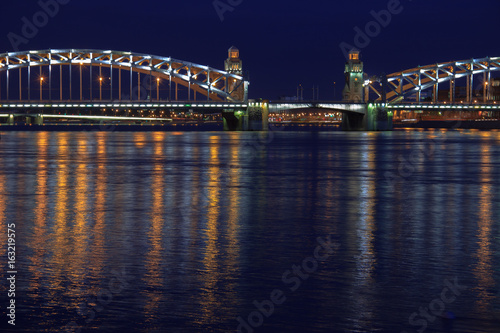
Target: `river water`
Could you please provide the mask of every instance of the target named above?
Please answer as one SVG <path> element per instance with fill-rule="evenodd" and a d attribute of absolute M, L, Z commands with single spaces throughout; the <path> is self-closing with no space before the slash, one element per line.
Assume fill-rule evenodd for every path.
<path fill-rule="evenodd" d="M 277 131 L 264 133 L 190 132 L 3 132 L 0 141 L 0 206 L 2 278 L 0 289 L 2 314 L 0 326 L 2 332 L 384 332 L 500 332 L 500 131 L 403 130 L 379 133 L 349 132 L 299 132 Z M 16 223 L 16 327 L 8 324 L 7 224 Z M 455 320 L 444 319 L 451 311 Z"/>

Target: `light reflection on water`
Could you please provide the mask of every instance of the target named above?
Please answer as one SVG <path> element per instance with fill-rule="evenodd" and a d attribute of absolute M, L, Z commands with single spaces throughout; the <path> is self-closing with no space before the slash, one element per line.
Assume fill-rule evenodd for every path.
<path fill-rule="evenodd" d="M 267 300 L 274 289 L 282 289 L 287 298 L 257 331 L 308 332 L 396 332 L 420 328 L 409 324 L 408 317 L 440 295 L 446 279 L 456 278 L 467 288 L 448 309 L 457 313 L 456 332 L 494 332 L 499 323 L 500 261 L 499 219 L 500 207 L 500 132 L 434 130 L 382 133 L 331 133 L 285 132 L 268 134 L 199 132 L 115 133 L 102 132 L 48 133 L 2 133 L 0 144 L 0 224 L 16 221 L 18 228 L 19 293 L 18 298 L 19 331 L 56 331 L 74 321 L 86 331 L 189 332 L 236 331 L 238 315 L 245 318 L 256 309 L 252 302 Z M 282 279 L 283 273 L 312 254 L 317 237 L 331 235 L 341 246 L 337 253 L 314 272 L 294 293 Z M 116 281 L 116 272 L 125 272 L 123 287 L 116 293 L 111 286 Z M 387 172 L 402 176 L 389 186 Z M 440 327 L 438 320 L 428 330 L 437 331 Z M 2 281 L 0 293 L 5 294 L 7 285 Z M 6 247 L 1 247 L 0 256 L 5 259 Z"/>
<path fill-rule="evenodd" d="M 492 263 L 492 255 L 490 242 L 492 229 L 492 195 L 494 195 L 494 190 L 491 185 L 492 180 L 493 167 L 491 159 L 491 147 L 487 144 L 481 146 L 481 157 L 480 161 L 481 167 L 480 171 L 481 179 L 479 202 L 478 234 L 477 235 L 479 248 L 477 252 L 477 264 L 475 269 L 475 273 L 478 283 L 476 290 L 479 296 L 477 300 L 477 312 L 487 312 L 490 305 L 496 295 L 489 293 L 494 288 L 495 284 L 494 278 L 490 272 L 493 270 Z M 487 133 L 481 133 L 481 137 L 487 142 L 491 136 Z"/>

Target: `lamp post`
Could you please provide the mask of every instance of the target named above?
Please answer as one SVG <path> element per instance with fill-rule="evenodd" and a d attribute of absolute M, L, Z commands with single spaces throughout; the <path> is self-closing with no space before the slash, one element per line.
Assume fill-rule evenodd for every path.
<path fill-rule="evenodd" d="M 484 85 L 483 98 L 483 102 L 486 103 L 489 97 L 488 90 L 488 82 L 486 81 L 485 80 Z"/>
<path fill-rule="evenodd" d="M 42 101 L 42 87 L 44 78 L 42 76 L 40 79 L 40 101 Z"/>
<path fill-rule="evenodd" d="M 103 78 L 101 77 L 99 77 L 100 87 L 100 101 L 102 101 L 102 86 Z"/>
<path fill-rule="evenodd" d="M 84 100 L 83 99 L 83 91 L 82 72 L 83 62 L 80 62 L 80 101 Z"/>
<path fill-rule="evenodd" d="M 159 88 L 160 78 L 157 78 L 156 82 L 157 80 L 157 101 L 159 101 Z"/>

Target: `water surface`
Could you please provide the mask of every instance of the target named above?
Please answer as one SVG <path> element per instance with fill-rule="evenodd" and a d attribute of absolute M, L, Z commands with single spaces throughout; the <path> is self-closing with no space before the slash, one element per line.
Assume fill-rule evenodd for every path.
<path fill-rule="evenodd" d="M 226 133 L 222 132 L 5 132 L 0 139 L 0 202 L 1 244 L 6 244 L 6 224 L 17 223 L 17 332 L 115 332 L 235 332 L 242 321 L 254 323 L 239 331 L 272 332 L 393 332 L 442 331 L 442 320 L 432 315 L 409 317 L 432 304 L 435 312 L 453 311 L 456 317 L 454 332 L 498 332 L 500 320 L 500 131 L 400 131 L 379 133 L 313 132 Z M 324 260 L 312 262 L 319 238 L 335 243 L 335 251 Z M 274 304 L 270 317 L 259 315 L 256 305 L 270 300 L 275 290 L 281 291 L 281 304 Z M 0 286 L 2 305 L 1 330 L 8 330 L 5 313 L 8 286 L 4 277 Z M 462 285 L 457 294 L 444 293 L 448 302 L 439 303 L 447 281 Z M 1 267 L 6 267 L 6 246 L 0 248 Z M 293 273 L 295 267 L 304 263 L 310 272 Z"/>

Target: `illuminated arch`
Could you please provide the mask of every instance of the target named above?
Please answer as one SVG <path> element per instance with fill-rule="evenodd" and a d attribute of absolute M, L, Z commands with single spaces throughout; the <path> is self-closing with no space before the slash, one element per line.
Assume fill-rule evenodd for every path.
<path fill-rule="evenodd" d="M 387 101 L 390 102 L 403 99 L 411 95 L 416 94 L 418 102 L 421 98 L 421 91 L 433 87 L 435 99 L 437 98 L 440 84 L 449 82 L 451 87 L 450 102 L 455 103 L 455 95 L 456 79 L 467 78 L 467 99 L 469 102 L 473 99 L 474 75 L 479 74 L 484 74 L 489 87 L 491 87 L 491 72 L 500 71 L 500 57 L 464 60 L 442 63 L 414 68 L 387 75 L 387 89 L 386 93 Z M 365 83 L 369 90 L 375 92 L 378 97 L 377 101 L 382 101 L 382 88 L 379 86 L 373 86 L 375 82 L 381 82 L 382 78 L 373 78 Z"/>
<path fill-rule="evenodd" d="M 17 52 L 0 54 L 0 72 L 31 67 L 57 65 L 72 65 L 89 64 L 122 70 L 126 69 L 164 79 L 168 79 L 189 89 L 208 97 L 209 99 L 219 101 L 236 101 L 232 96 L 234 92 L 244 86 L 244 77 L 206 66 L 172 58 L 138 53 L 107 50 L 73 49 L 58 49 L 56 50 L 48 50 Z"/>

